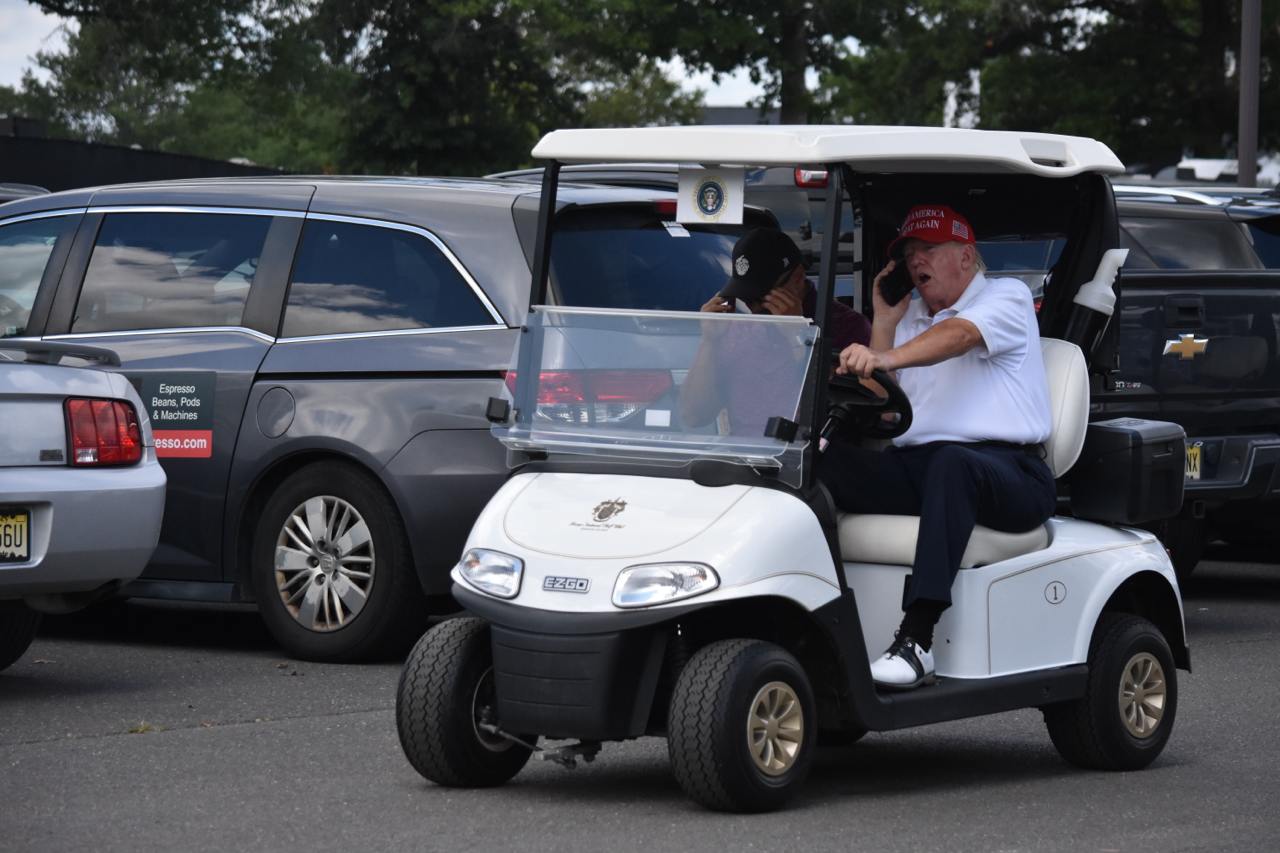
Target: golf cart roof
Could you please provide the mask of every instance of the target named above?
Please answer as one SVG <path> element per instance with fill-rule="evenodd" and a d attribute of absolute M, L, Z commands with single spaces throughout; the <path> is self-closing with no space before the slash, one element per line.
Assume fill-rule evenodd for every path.
<path fill-rule="evenodd" d="M 1062 178 L 1085 172 L 1123 175 L 1123 164 L 1106 145 L 1093 139 L 1052 134 L 928 127 L 875 126 L 776 126 L 746 125 L 557 130 L 545 135 L 532 152 L 535 157 L 565 163 L 654 161 L 711 165 L 818 165 L 844 161 L 860 171 L 895 172 L 927 172 L 1022 173 Z"/>

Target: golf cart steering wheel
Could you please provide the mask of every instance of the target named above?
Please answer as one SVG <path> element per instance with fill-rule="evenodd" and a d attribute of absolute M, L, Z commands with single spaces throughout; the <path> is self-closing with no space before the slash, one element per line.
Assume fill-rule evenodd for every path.
<path fill-rule="evenodd" d="M 856 376 L 835 374 L 830 377 L 828 389 L 828 427 L 823 429 L 823 437 L 847 428 L 862 436 L 877 439 L 890 439 L 902 435 L 910 428 L 912 421 L 912 407 L 904 391 L 886 370 L 875 369 L 870 377 L 884 389 L 886 396 L 882 397 L 866 386 Z M 896 422 L 886 421 L 881 417 L 886 414 L 898 414 Z"/>

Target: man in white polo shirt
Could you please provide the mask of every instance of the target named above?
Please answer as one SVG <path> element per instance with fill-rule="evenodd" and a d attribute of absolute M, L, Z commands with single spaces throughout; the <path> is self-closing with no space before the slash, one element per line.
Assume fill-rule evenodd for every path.
<path fill-rule="evenodd" d="M 876 367 L 893 373 L 912 403 L 914 418 L 910 429 L 883 452 L 833 443 L 824 454 L 821 475 L 839 508 L 851 512 L 920 515 L 920 530 L 903 619 L 892 646 L 870 668 L 878 686 L 903 690 L 933 681 L 932 637 L 934 626 L 951 601 L 951 586 L 975 524 L 1010 532 L 1032 530 L 1053 515 L 1056 499 L 1053 475 L 1042 459 L 1042 444 L 1050 434 L 1050 405 L 1033 302 L 1027 286 L 1017 279 L 985 277 L 969 222 L 949 207 L 935 204 L 912 208 L 890 249 L 891 260 L 873 282 L 873 319 L 870 345 L 853 344 L 841 351 L 838 372 L 868 377 Z M 915 293 L 890 306 L 882 296 L 882 282 L 898 265 L 904 265 Z"/>

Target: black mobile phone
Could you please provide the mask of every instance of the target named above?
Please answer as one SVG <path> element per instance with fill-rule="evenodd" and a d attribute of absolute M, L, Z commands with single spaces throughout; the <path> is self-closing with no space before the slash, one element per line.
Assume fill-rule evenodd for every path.
<path fill-rule="evenodd" d="M 897 261 L 892 271 L 881 281 L 881 296 L 888 305 L 895 305 L 899 302 L 913 290 L 914 286 L 906 266 L 902 261 Z"/>

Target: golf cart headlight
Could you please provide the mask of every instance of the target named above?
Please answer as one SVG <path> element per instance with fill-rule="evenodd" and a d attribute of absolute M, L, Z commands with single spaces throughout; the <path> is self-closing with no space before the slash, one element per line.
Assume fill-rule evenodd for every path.
<path fill-rule="evenodd" d="M 523 563 L 521 559 L 498 552 L 484 549 L 470 549 L 464 555 L 457 567 L 463 578 L 474 587 L 486 593 L 503 598 L 514 598 L 519 591 L 522 575 Z"/>
<path fill-rule="evenodd" d="M 642 564 L 626 568 L 619 575 L 615 584 L 612 601 L 615 606 L 622 608 L 641 607 L 683 599 L 710 591 L 718 587 L 720 579 L 710 566 L 698 563 Z"/>

